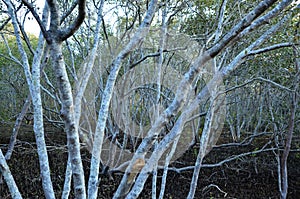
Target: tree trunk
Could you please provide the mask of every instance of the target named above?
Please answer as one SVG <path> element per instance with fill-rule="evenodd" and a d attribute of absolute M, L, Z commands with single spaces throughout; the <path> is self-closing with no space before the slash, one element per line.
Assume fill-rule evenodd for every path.
<path fill-rule="evenodd" d="M 22 197 L 15 182 L 13 177 L 7 164 L 4 156 L 1 149 L 0 150 L 0 172 L 3 176 L 10 191 L 12 198 L 17 199 L 22 199 Z M 1 175 L 0 177 L 2 177 Z"/>
<path fill-rule="evenodd" d="M 50 54 L 52 61 L 53 66 L 57 80 L 62 104 L 61 111 L 60 113 L 65 123 L 65 129 L 67 137 L 68 150 L 72 165 L 72 169 L 74 184 L 75 194 L 76 198 L 86 198 L 85 185 L 84 175 L 80 152 L 80 145 L 78 131 L 78 126 L 76 126 L 72 92 L 71 86 L 68 77 L 65 66 L 62 51 L 62 43 L 53 41 L 50 45 Z"/>

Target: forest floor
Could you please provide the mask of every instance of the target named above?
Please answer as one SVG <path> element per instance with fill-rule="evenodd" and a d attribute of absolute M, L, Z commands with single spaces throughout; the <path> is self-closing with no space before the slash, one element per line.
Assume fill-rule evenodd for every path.
<path fill-rule="evenodd" d="M 242 157 L 226 163 L 221 166 L 212 168 L 201 168 L 195 198 L 279 198 L 277 171 L 277 163 L 274 155 L 272 151 Z M 33 134 L 27 131 L 26 136 L 19 137 L 12 158 L 8 162 L 12 173 L 23 197 L 24 198 L 44 198 L 39 171 L 39 166 Z M 67 159 L 67 152 L 65 144 L 65 138 L 61 132 L 55 132 L 47 129 L 47 140 L 49 159 L 52 175 L 52 179 L 57 198 L 60 198 L 63 187 L 64 176 Z M 168 174 L 164 198 L 169 199 L 177 199 L 185 198 L 188 194 L 193 173 L 193 170 L 180 171 L 182 172 L 169 171 Z M 300 198 L 300 152 L 291 152 L 289 156 L 288 163 L 289 184 L 288 197 L 292 199 Z M 257 146 L 249 145 L 248 146 L 240 147 L 235 146 L 223 148 L 215 148 L 205 157 L 204 164 L 209 164 L 216 163 L 234 155 L 257 149 Z M 107 176 L 103 176 L 99 190 L 99 198 L 110 199 L 117 188 L 122 176 L 116 175 L 113 180 Z M 180 168 L 181 167 L 192 166 L 196 160 L 198 147 L 196 145 L 189 150 L 179 159 L 170 166 Z M 0 147 L 5 155 L 9 141 L 7 135 L 7 130 L 0 128 Z M 140 198 L 151 198 L 152 189 L 151 177 L 149 177 Z M 82 153 L 84 166 L 87 179 L 89 174 L 90 154 L 83 148 Z M 0 178 L 0 199 L 11 198 L 4 180 Z M 158 172 L 157 194 L 159 194 L 159 190 L 162 172 Z M 300 143 L 294 142 L 294 146 L 299 147 Z"/>

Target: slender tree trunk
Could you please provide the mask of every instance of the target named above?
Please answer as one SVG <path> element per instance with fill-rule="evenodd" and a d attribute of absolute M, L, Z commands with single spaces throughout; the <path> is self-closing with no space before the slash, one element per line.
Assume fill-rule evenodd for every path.
<path fill-rule="evenodd" d="M 112 65 L 112 69 L 108 77 L 101 101 L 101 106 L 99 112 L 97 124 L 95 132 L 94 139 L 92 155 L 91 164 L 91 168 L 88 186 L 88 194 L 90 199 L 96 199 L 98 191 L 98 183 L 99 185 L 98 179 L 100 162 L 101 150 L 103 142 L 104 134 L 104 130 L 106 126 L 106 123 L 108 115 L 109 107 L 113 92 L 114 85 L 121 67 L 121 61 L 141 42 L 148 33 L 150 25 L 154 16 L 156 10 L 157 0 L 152 0 L 149 5 L 148 10 L 143 22 L 135 34 L 129 42 L 122 51 L 118 54 L 117 58 L 113 61 Z"/>
<path fill-rule="evenodd" d="M 288 19 L 291 13 L 288 13 L 283 19 L 273 26 L 262 35 L 247 48 L 238 54 L 233 61 L 221 70 L 217 72 L 211 80 L 207 84 L 193 101 L 184 110 L 180 116 L 169 134 L 166 135 L 163 140 L 159 143 L 158 147 L 145 165 L 137 179 L 131 191 L 127 197 L 130 198 L 134 198 L 138 196 L 142 190 L 145 182 L 148 176 L 148 172 L 151 172 L 156 160 L 157 162 L 166 149 L 182 131 L 183 125 L 188 118 L 191 112 L 195 111 L 195 108 L 209 96 L 209 90 L 216 85 L 220 85 L 220 81 L 225 78 L 242 63 L 245 57 L 247 57 L 249 51 L 251 53 L 253 48 L 258 46 L 278 30 Z M 140 145 L 125 173 L 119 187 L 122 186 L 123 181 L 129 177 L 128 172 L 134 165 L 135 158 L 143 157 L 144 153 L 155 139 L 153 137 L 159 130 L 164 121 L 168 118 L 168 114 L 172 114 L 181 107 L 182 100 L 185 98 L 184 93 L 189 85 L 189 82 L 193 80 L 195 76 L 202 66 L 210 60 L 215 53 L 220 52 L 222 47 L 227 45 L 217 43 L 217 44 L 197 59 L 190 70 L 180 84 L 174 100 L 170 106 L 161 116 L 150 130 L 147 136 Z M 249 14 L 254 21 L 253 13 L 260 14 L 257 13 L 257 9 L 261 11 L 261 6 L 267 9 L 266 4 L 258 4 L 260 5 Z M 238 35 L 237 29 L 243 33 L 240 29 L 241 23 L 228 32 L 230 33 Z M 233 39 L 234 37 L 228 35 L 221 40 L 223 42 L 230 42 L 229 38 Z M 251 17 L 246 17 L 245 24 Z M 277 12 L 271 12 L 274 17 Z M 253 26 L 257 26 L 259 24 L 255 22 Z M 249 31 L 244 27 L 243 27 L 247 33 Z M 199 158 L 199 162 L 201 162 L 201 158 Z M 271 4 L 267 6 L 272 6 L 272 2 Z M 263 17 L 270 15 L 267 14 Z M 209 137 L 212 135 L 206 135 Z M 118 198 L 115 195 L 114 198 Z M 273 9 L 279 8 L 277 7 Z"/>
<path fill-rule="evenodd" d="M 75 117 L 73 99 L 71 86 L 69 81 L 64 62 L 62 51 L 62 43 L 53 41 L 50 45 L 50 53 L 51 59 L 57 80 L 62 104 L 61 111 L 60 113 L 65 123 L 65 130 L 67 134 L 67 138 L 68 150 L 70 158 L 72 165 L 72 169 L 74 184 L 75 194 L 76 198 L 86 198 L 85 185 L 84 174 L 80 151 L 80 145 L 78 131 L 78 127 L 75 123 Z"/>
<path fill-rule="evenodd" d="M 44 137 L 43 114 L 41 95 L 40 88 L 40 65 L 44 47 L 45 42 L 43 37 L 41 34 L 39 37 L 38 45 L 34 55 L 32 67 L 32 72 L 30 69 L 28 58 L 25 50 L 23 46 L 22 41 L 19 30 L 16 14 L 14 13 L 13 6 L 11 1 L 6 1 L 8 8 L 9 13 L 11 17 L 17 44 L 20 53 L 25 74 L 26 78 L 28 84 L 34 109 L 34 130 L 37 147 L 38 154 L 39 158 L 40 170 L 42 179 L 42 183 L 46 199 L 55 198 L 54 192 L 50 175 L 50 170 L 49 165 L 46 145 Z M 43 12 L 43 17 L 44 19 L 48 17 L 48 8 L 46 5 Z"/>
<path fill-rule="evenodd" d="M 62 197 L 60 198 L 64 199 L 68 199 L 69 197 L 69 195 L 71 190 L 71 186 L 72 172 L 72 166 L 71 161 L 69 156 L 68 155 L 67 165 L 65 173 L 65 178 L 64 185 L 62 193 Z"/>
<path fill-rule="evenodd" d="M 213 146 L 217 141 L 221 133 L 223 127 L 225 115 L 221 115 L 226 111 L 225 103 L 224 101 L 225 97 L 224 94 L 217 96 L 219 92 L 220 93 L 224 92 L 224 87 L 218 83 L 210 87 L 211 102 L 210 107 L 206 116 L 205 122 L 200 141 L 200 146 L 196 161 L 191 184 L 190 185 L 190 190 L 187 198 L 190 199 L 194 198 L 198 182 L 199 175 L 203 159 L 207 153 L 211 150 Z M 223 0 L 220 10 L 218 27 L 215 33 L 215 43 L 217 43 L 220 38 L 222 32 L 222 28 L 224 19 L 224 15 L 226 8 L 227 0 Z M 210 70 L 214 76 L 219 70 L 217 66 L 217 61 L 215 56 L 213 59 L 213 63 L 210 67 L 212 68 Z"/>
<path fill-rule="evenodd" d="M 13 177 L 7 164 L 4 156 L 1 149 L 0 150 L 0 173 L 2 174 L 7 185 L 11 194 L 12 198 L 17 199 L 22 199 L 22 197 L 15 182 Z"/>
<path fill-rule="evenodd" d="M 19 130 L 24 117 L 26 115 L 27 111 L 31 104 L 31 98 L 30 94 L 29 94 L 26 99 L 24 104 L 23 105 L 22 109 L 17 118 L 15 122 L 9 144 L 8 149 L 5 155 L 6 160 L 9 160 L 11 157 L 16 141 L 18 133 Z"/>
<path fill-rule="evenodd" d="M 280 161 L 280 168 L 281 178 L 280 189 L 281 199 L 286 199 L 288 191 L 288 173 L 287 164 L 288 156 L 290 151 L 293 135 L 294 128 L 295 122 L 295 118 L 298 102 L 298 97 L 299 93 L 298 92 L 300 76 L 299 71 L 296 75 L 295 82 L 295 90 L 292 94 L 291 114 L 289 119 L 287 135 L 285 143 L 285 147 L 282 154 Z M 300 64 L 296 62 L 296 67 Z"/>

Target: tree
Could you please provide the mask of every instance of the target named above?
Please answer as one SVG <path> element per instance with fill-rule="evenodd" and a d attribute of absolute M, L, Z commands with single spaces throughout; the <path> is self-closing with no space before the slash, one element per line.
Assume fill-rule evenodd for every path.
<path fill-rule="evenodd" d="M 299 63 L 295 61 L 297 67 L 292 67 L 287 64 L 278 68 L 286 67 L 294 77 L 277 79 L 277 74 L 269 71 L 271 67 L 261 67 L 268 63 L 263 59 L 267 57 L 275 61 L 276 49 L 281 57 L 293 47 L 296 55 L 299 41 L 285 40 L 283 28 L 297 17 L 298 11 L 293 0 L 250 2 L 244 3 L 232 1 L 160 1 L 154 0 L 146 1 L 146 5 L 137 1 L 92 1 L 78 0 L 70 4 L 53 0 L 46 0 L 41 19 L 36 4 L 24 0 L 20 3 L 4 0 L 4 4 L 13 27 L 19 53 L 17 61 L 22 65 L 32 100 L 34 116 L 34 128 L 40 163 L 40 169 L 46 198 L 54 198 L 55 191 L 51 182 L 43 122 L 45 115 L 41 88 L 50 96 L 49 101 L 60 107 L 60 113 L 54 117 L 62 119 L 67 137 L 68 157 L 63 198 L 67 198 L 70 192 L 71 177 L 74 183 L 73 187 L 76 198 L 97 198 L 98 188 L 101 184 L 99 177 L 100 167 L 104 173 L 120 170 L 125 172 L 114 198 L 137 198 L 142 191 L 149 174 L 153 173 L 153 198 L 156 197 L 157 168 L 162 165 L 165 170 L 160 195 L 162 199 L 164 195 L 164 188 L 169 165 L 182 148 L 181 142 L 186 144 L 184 150 L 196 141 L 200 140 L 200 147 L 195 165 L 188 198 L 194 197 L 200 170 L 204 157 L 215 145 L 222 131 L 224 125 L 229 127 L 234 141 L 241 145 L 245 143 L 242 139 L 249 140 L 243 133 L 244 126 L 252 132 L 250 141 L 259 135 L 264 121 L 269 120 L 268 126 L 272 125 L 273 136 L 278 137 L 277 122 L 282 123 L 280 112 L 285 108 L 274 109 L 271 104 L 275 103 L 277 89 L 283 90 L 293 97 L 291 101 L 284 101 L 283 106 L 289 106 L 290 119 L 285 151 L 281 157 L 278 148 L 278 158 L 282 157 L 279 165 L 283 181 L 280 185 L 281 197 L 286 199 L 287 187 L 286 161 L 293 132 L 297 106 L 297 88 Z M 41 31 L 36 48 L 27 42 L 34 55 L 30 60 L 23 41 L 31 41 L 26 36 L 17 14 L 22 5 L 26 6 L 40 26 Z M 91 154 L 90 174 L 88 179 L 87 194 L 80 150 L 80 141 L 86 145 Z M 46 72 L 42 80 L 43 65 L 48 59 L 51 63 L 56 79 L 50 78 Z M 1 169 L 8 184 L 14 184 L 4 160 L 1 157 Z M 114 165 L 112 160 L 117 159 L 124 155 L 128 158 Z M 47 83 L 49 90 L 41 86 L 41 81 Z M 105 14 L 109 15 L 111 21 L 105 18 Z M 256 114 L 250 115 L 247 108 Z M 110 153 L 105 152 L 106 147 L 110 149 Z M 191 36 L 181 36 L 182 32 Z M 268 114 L 263 114 L 263 110 L 268 110 Z M 239 11 L 238 15 L 230 14 Z M 130 157 L 125 155 L 131 151 Z M 16 186 L 10 187 L 16 191 Z M 5 21 L 3 27 L 9 22 Z"/>

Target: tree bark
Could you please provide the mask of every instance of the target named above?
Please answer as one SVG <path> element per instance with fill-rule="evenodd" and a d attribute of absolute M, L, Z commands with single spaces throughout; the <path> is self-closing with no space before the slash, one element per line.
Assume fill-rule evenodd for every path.
<path fill-rule="evenodd" d="M 62 107 L 60 113 L 65 123 L 65 129 L 67 136 L 67 141 L 69 157 L 72 165 L 72 170 L 74 186 L 75 198 L 86 198 L 86 194 L 84 174 L 80 151 L 80 144 L 78 130 L 78 125 L 76 125 L 75 117 L 74 104 L 71 85 L 68 76 L 66 69 L 62 51 L 62 42 L 69 37 L 73 35 L 83 22 L 86 14 L 86 10 L 85 6 L 86 2 L 85 0 L 77 0 L 78 8 L 78 14 L 74 23 L 67 27 L 62 29 L 60 25 L 61 24 L 59 12 L 58 2 L 55 0 L 47 0 L 51 15 L 50 22 L 50 26 L 49 30 L 45 36 L 50 48 L 50 55 L 52 63 L 55 73 L 58 85 L 58 89 L 60 93 L 61 103 Z"/>
<path fill-rule="evenodd" d="M 58 84 L 58 88 L 60 93 L 60 97 L 62 105 L 60 114 L 63 119 L 65 123 L 65 130 L 67 134 L 67 140 L 68 150 L 70 158 L 72 165 L 72 169 L 74 184 L 74 189 L 76 198 L 84 198 L 86 197 L 84 176 L 83 167 L 81 159 L 80 148 L 80 144 L 78 132 L 78 127 L 75 123 L 75 117 L 74 106 L 73 101 L 72 90 L 68 76 L 65 66 L 62 51 L 62 43 L 54 41 L 49 45 L 50 49 L 50 55 L 52 63 L 55 73 Z"/>
<path fill-rule="evenodd" d="M 40 65 L 42 56 L 45 42 L 43 37 L 44 36 L 40 35 L 37 48 L 34 55 L 32 67 L 32 71 L 30 71 L 29 61 L 24 48 L 22 44 L 22 40 L 19 31 L 16 14 L 14 12 L 13 6 L 11 1 L 6 1 L 9 13 L 11 17 L 18 48 L 21 55 L 22 63 L 29 88 L 34 109 L 34 131 L 35 135 L 40 166 L 40 170 L 42 179 L 42 183 L 46 199 L 55 198 L 54 192 L 50 175 L 50 170 L 49 165 L 46 145 L 44 137 L 43 114 L 41 95 L 40 88 Z M 43 17 L 47 19 L 48 13 L 48 8 L 46 5 L 43 12 Z"/>
<path fill-rule="evenodd" d="M 164 139 L 159 143 L 157 150 L 155 150 L 152 156 L 147 162 L 141 172 L 131 191 L 127 197 L 130 198 L 136 198 L 142 190 L 147 177 L 153 168 L 153 166 L 170 144 L 182 131 L 183 125 L 188 118 L 190 113 L 193 112 L 200 102 L 202 102 L 208 98 L 209 92 L 214 85 L 219 85 L 221 81 L 229 75 L 232 71 L 236 69 L 248 54 L 246 53 L 251 51 L 251 50 L 259 45 L 272 35 L 280 27 L 286 22 L 290 15 L 286 15 L 285 17 L 270 29 L 266 31 L 263 35 L 254 42 L 247 48 L 240 53 L 234 60 L 220 71 L 217 72 L 214 76 L 208 83 L 206 87 L 201 91 L 193 102 L 189 106 L 185 108 L 181 115 L 178 119 L 170 133 L 166 135 Z M 168 110 L 173 110 L 171 109 L 176 107 L 171 107 L 175 103 L 176 97 L 170 107 L 166 110 L 156 122 L 154 126 L 150 130 L 147 137 L 143 141 L 140 145 L 134 157 L 130 164 L 127 168 L 121 183 L 122 183 L 124 179 L 128 178 L 132 163 L 136 157 L 142 158 L 144 153 L 155 138 L 151 139 L 150 135 L 153 135 L 156 131 L 157 133 L 159 128 L 158 124 L 160 124 L 164 121 L 163 116 L 166 116 Z M 205 64 L 209 59 L 204 52 L 204 55 L 198 59 L 191 70 L 185 75 L 185 81 L 195 75 L 192 71 L 196 71 L 196 68 L 199 68 Z M 187 87 L 179 87 L 181 92 L 178 91 L 176 94 L 181 93 Z M 178 103 L 176 110 L 180 107 Z M 221 46 L 227 46 L 225 45 L 218 45 Z M 180 86 L 184 84 L 182 82 Z M 209 138 L 212 135 L 208 135 Z M 180 96 L 181 98 L 184 96 Z"/>
<path fill-rule="evenodd" d="M 93 149 L 92 153 L 90 177 L 89 178 L 88 188 L 89 198 L 93 199 L 97 199 L 98 187 L 98 181 L 99 169 L 100 163 L 101 149 L 103 142 L 104 132 L 108 115 L 109 107 L 113 92 L 114 85 L 119 71 L 121 67 L 121 61 L 140 43 L 149 32 L 149 28 L 155 13 L 156 9 L 157 0 L 152 0 L 149 5 L 148 10 L 143 22 L 135 34 L 129 42 L 119 54 L 113 62 L 112 64 L 112 68 L 108 77 L 106 85 L 101 101 L 101 106 L 99 112 L 97 124 L 94 137 Z"/>
<path fill-rule="evenodd" d="M 22 197 L 15 182 L 13 177 L 7 164 L 4 156 L 1 149 L 0 150 L 0 172 L 3 176 L 5 180 L 11 194 L 12 198 L 17 199 L 22 199 Z"/>

